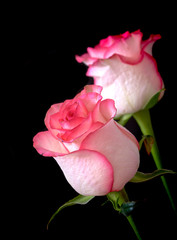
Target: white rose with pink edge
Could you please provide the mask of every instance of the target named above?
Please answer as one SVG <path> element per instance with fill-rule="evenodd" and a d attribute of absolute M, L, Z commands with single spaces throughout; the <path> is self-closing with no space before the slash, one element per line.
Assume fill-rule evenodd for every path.
<path fill-rule="evenodd" d="M 83 62 L 89 67 L 86 75 L 94 78 L 94 84 L 99 85 L 103 87 L 102 95 L 104 100 L 108 98 L 114 99 L 117 110 L 116 116 L 118 117 L 125 114 L 135 113 L 143 109 L 152 97 L 164 87 L 163 81 L 158 71 L 157 65 L 156 61 L 152 55 L 152 46 L 162 36 L 158 35 L 151 35 L 149 39 L 144 41 L 142 39 L 143 34 L 139 30 L 132 33 L 127 32 L 123 34 L 114 36 L 110 36 L 105 39 L 101 40 L 99 44 L 93 48 L 89 47 L 87 49 L 87 53 L 80 56 L 76 56 L 76 60 L 80 63 Z M 159 95 L 159 99 L 163 96 L 163 92 Z"/>

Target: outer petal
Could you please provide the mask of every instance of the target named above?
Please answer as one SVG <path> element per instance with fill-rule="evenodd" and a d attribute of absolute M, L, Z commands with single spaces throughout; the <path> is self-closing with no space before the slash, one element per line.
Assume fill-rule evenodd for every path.
<path fill-rule="evenodd" d="M 131 132 L 121 125 L 116 122 L 113 122 L 116 124 L 120 131 L 122 131 L 123 134 L 127 135 L 127 136 L 131 141 L 132 139 L 132 143 L 133 141 L 139 150 L 140 150 L 140 146 L 139 143 L 135 137 Z"/>
<path fill-rule="evenodd" d="M 156 60 L 148 54 L 144 53 L 144 58 L 143 56 L 142 61 L 137 64 L 133 65 L 122 62 L 118 56 L 114 56 L 109 59 L 105 60 L 101 60 L 89 67 L 87 74 L 89 76 L 94 76 L 94 83 L 103 87 L 102 95 L 104 100 L 110 98 L 115 100 L 115 104 L 117 109 L 117 116 L 120 116 L 124 114 L 136 112 L 143 108 L 154 94 L 160 90 L 163 86 L 163 82 L 157 69 Z M 108 69 L 103 74 L 102 69 Z M 95 74 L 95 68 L 97 68 L 96 75 Z"/>
<path fill-rule="evenodd" d="M 98 196 L 105 195 L 110 192 L 112 188 L 113 180 L 113 170 L 111 165 L 105 157 L 105 156 L 95 151 L 85 150 L 81 150 L 74 152 L 67 155 L 55 158 L 55 159 L 61 168 L 67 180 L 70 184 L 78 193 L 86 196 L 89 195 Z"/>
<path fill-rule="evenodd" d="M 63 143 L 57 140 L 53 137 L 49 131 L 44 131 L 46 132 L 39 132 L 33 139 L 33 146 L 38 152 L 40 154 L 44 156 L 50 156 L 55 157 L 60 155 L 67 154 L 68 152 L 68 151 L 63 144 Z"/>
<path fill-rule="evenodd" d="M 104 155 L 108 159 L 112 166 L 114 171 L 114 183 L 111 191 L 117 191 L 121 190 L 124 186 L 135 174 L 139 166 L 139 152 L 138 147 L 135 141 L 130 138 L 131 133 L 128 134 L 121 130 L 123 127 L 119 128 L 115 121 L 111 120 L 105 125 L 101 128 L 94 132 L 88 135 L 82 143 L 81 149 L 86 149 L 95 150 L 99 152 Z"/>

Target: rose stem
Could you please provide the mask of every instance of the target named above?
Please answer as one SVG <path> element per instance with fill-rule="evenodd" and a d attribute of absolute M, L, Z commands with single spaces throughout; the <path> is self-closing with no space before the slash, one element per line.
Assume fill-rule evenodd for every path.
<path fill-rule="evenodd" d="M 133 219 L 131 215 L 130 215 L 126 217 L 134 232 L 138 240 L 142 240 L 142 239 L 135 224 Z M 119 198 L 119 205 L 123 205 L 122 204 L 129 201 L 128 195 L 127 194 L 125 190 L 125 188 L 123 189 L 122 190 L 118 192 Z"/>
<path fill-rule="evenodd" d="M 154 139 L 154 143 L 152 147 L 151 152 L 152 155 L 157 168 L 158 169 L 162 169 L 162 165 L 159 151 L 155 137 L 152 125 L 150 114 L 149 110 L 143 110 L 133 114 L 133 116 L 138 124 L 144 136 L 145 135 L 151 135 Z M 163 183 L 163 184 L 168 196 L 171 203 L 171 205 L 173 209 L 176 213 L 177 214 L 175 205 L 174 204 L 173 199 L 170 192 L 167 182 L 164 176 L 162 176 L 161 179 Z"/>

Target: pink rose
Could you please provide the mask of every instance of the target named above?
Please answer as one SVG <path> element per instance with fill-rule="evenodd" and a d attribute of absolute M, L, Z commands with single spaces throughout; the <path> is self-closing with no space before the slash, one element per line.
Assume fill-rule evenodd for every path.
<path fill-rule="evenodd" d="M 100 94 L 102 90 L 102 87 L 94 85 L 88 85 L 73 99 L 67 100 L 62 103 L 52 105 L 48 111 L 45 118 L 45 123 L 48 130 L 37 134 L 34 138 L 34 146 L 38 152 L 44 156 L 53 156 L 61 168 L 66 178 L 73 188 L 79 193 L 83 195 L 92 195 L 94 196 L 105 195 L 112 191 L 120 191 L 124 186 L 135 174 L 139 165 L 139 144 L 133 135 L 127 130 L 113 120 L 116 112 L 114 101 L 109 99 L 103 101 Z"/>
<path fill-rule="evenodd" d="M 160 35 L 151 35 L 149 39 L 145 41 L 141 41 L 143 35 L 139 30 L 132 33 L 127 32 L 121 35 L 113 36 L 109 36 L 108 38 L 101 40 L 99 44 L 93 48 L 87 48 L 87 53 L 80 56 L 76 56 L 76 60 L 80 63 L 83 62 L 89 66 L 87 73 L 87 76 L 92 76 L 94 79 L 94 84 L 99 85 L 103 87 L 102 95 L 104 99 L 110 98 L 115 100 L 115 104 L 117 109 L 117 116 L 119 116 L 130 113 L 134 113 L 144 108 L 150 99 L 160 90 L 164 87 L 162 79 L 158 71 L 156 62 L 152 55 L 152 47 L 156 40 L 161 39 Z M 161 99 L 163 93 L 160 96 Z"/>

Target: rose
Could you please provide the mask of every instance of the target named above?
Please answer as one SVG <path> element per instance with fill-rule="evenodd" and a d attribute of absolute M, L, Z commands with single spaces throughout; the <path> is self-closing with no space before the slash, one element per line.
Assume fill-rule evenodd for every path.
<path fill-rule="evenodd" d="M 156 62 L 152 55 L 152 47 L 156 40 L 161 39 L 160 35 L 151 35 L 149 39 L 145 41 L 142 41 L 142 34 L 139 30 L 132 33 L 127 32 L 121 35 L 115 36 L 109 36 L 108 38 L 101 40 L 99 44 L 93 48 L 87 48 L 87 53 L 80 56 L 76 56 L 76 59 L 79 63 L 84 62 L 89 67 L 86 75 L 94 77 L 94 84 L 99 85 L 103 87 L 102 95 L 104 99 L 109 98 L 114 99 L 117 110 L 117 116 L 119 116 L 130 113 L 134 113 L 144 108 L 151 98 L 160 90 L 164 87 L 162 79 L 158 71 Z M 161 92 L 159 99 L 164 95 Z"/>
<path fill-rule="evenodd" d="M 52 105 L 48 111 L 45 118 L 45 123 L 48 130 L 37 134 L 34 138 L 34 146 L 39 153 L 45 156 L 53 156 L 61 168 L 66 178 L 72 187 L 79 193 L 83 195 L 91 195 L 95 196 L 104 195 L 112 191 L 120 191 L 124 186 L 135 174 L 139 165 L 139 153 L 138 149 L 139 145 L 133 135 L 127 130 L 113 120 L 116 112 L 114 101 L 109 99 L 103 101 L 100 94 L 102 90 L 102 87 L 94 85 L 88 85 L 73 99 L 67 100 L 62 103 Z"/>

